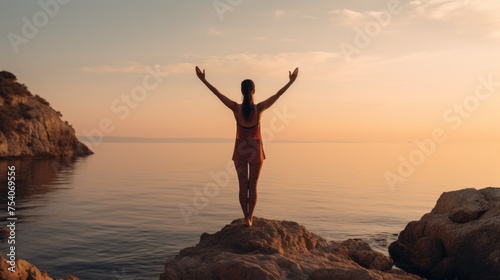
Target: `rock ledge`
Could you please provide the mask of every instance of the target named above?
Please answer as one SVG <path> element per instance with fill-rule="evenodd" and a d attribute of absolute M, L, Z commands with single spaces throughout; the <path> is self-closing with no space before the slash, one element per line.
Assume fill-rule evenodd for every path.
<path fill-rule="evenodd" d="M 304 227 L 295 222 L 270 220 L 254 217 L 254 225 L 249 228 L 245 228 L 243 219 L 237 219 L 214 234 L 203 233 L 200 238 L 200 242 L 196 246 L 182 249 L 178 255 L 167 262 L 160 280 L 177 279 L 325 279 L 422 279 L 415 275 L 408 274 L 403 271 L 392 269 L 393 264 L 391 259 L 371 249 L 365 241 L 352 239 L 342 242 L 329 241 L 309 231 Z"/>

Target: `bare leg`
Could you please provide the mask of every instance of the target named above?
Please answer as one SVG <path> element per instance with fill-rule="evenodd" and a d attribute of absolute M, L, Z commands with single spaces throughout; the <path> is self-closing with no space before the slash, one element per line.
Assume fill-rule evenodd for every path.
<path fill-rule="evenodd" d="M 262 166 L 263 162 L 261 161 L 262 162 L 251 163 L 250 166 L 250 170 L 248 184 L 249 195 L 248 198 L 248 206 L 249 204 L 248 215 L 249 225 L 251 226 L 253 222 L 253 213 L 256 205 L 257 199 L 257 186 L 258 180 Z"/>
<path fill-rule="evenodd" d="M 238 177 L 239 185 L 239 199 L 240 203 L 244 216 L 247 226 L 249 226 L 249 217 L 248 212 L 249 214 L 248 188 L 249 184 L 248 171 L 248 163 L 238 162 L 234 161 L 236 162 L 234 162 Z"/>

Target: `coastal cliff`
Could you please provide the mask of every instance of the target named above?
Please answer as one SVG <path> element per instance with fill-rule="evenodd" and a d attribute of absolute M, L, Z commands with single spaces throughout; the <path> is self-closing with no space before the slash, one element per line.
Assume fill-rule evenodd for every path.
<path fill-rule="evenodd" d="M 191 279 L 313 279 L 319 280 L 324 279 L 396 279 L 400 280 L 421 278 L 403 271 L 392 269 L 393 264 L 391 259 L 378 252 L 373 251 L 364 241 L 356 239 L 350 239 L 343 242 L 328 241 L 295 222 L 270 220 L 254 217 L 254 223 L 252 227 L 245 227 L 243 219 L 235 220 L 214 234 L 203 233 L 198 244 L 193 247 L 182 249 L 178 255 L 167 261 L 164 273 L 160 276 L 160 280 Z"/>
<path fill-rule="evenodd" d="M 1 70 L 0 75 L 0 159 L 5 158 L 26 158 L 49 157 L 72 157 L 89 155 L 94 153 L 76 138 L 74 129 L 68 122 L 61 119 L 62 114 L 50 107 L 50 104 L 40 96 L 31 94 L 25 85 L 18 83 L 16 76 L 9 72 Z"/>

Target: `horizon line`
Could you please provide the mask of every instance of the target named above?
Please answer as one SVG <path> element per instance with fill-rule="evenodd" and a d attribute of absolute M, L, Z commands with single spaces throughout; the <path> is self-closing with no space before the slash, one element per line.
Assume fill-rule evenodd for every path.
<path fill-rule="evenodd" d="M 232 143 L 235 141 L 234 138 L 200 137 L 146 137 L 124 136 L 103 136 L 99 142 L 108 143 Z M 332 141 L 328 140 L 324 141 L 316 141 L 294 140 L 265 140 L 264 138 L 264 142 L 296 143 L 318 143 L 322 142 L 329 143 L 354 143 L 357 141 Z M 88 143 L 93 141 L 87 137 L 79 135 L 80 136 L 76 136 L 80 141 Z"/>
<path fill-rule="evenodd" d="M 235 138 L 200 137 L 146 137 L 124 136 L 103 136 L 99 142 L 108 143 L 233 143 Z M 388 143 L 411 144 L 415 142 L 411 141 L 391 141 L 385 140 L 371 141 L 349 140 L 345 140 L 341 141 L 337 140 L 268 140 L 264 139 L 263 142 L 290 143 Z M 449 141 L 449 143 L 500 143 L 497 141 Z M 87 143 L 94 141 L 85 136 L 81 136 L 76 136 L 79 141 Z"/>

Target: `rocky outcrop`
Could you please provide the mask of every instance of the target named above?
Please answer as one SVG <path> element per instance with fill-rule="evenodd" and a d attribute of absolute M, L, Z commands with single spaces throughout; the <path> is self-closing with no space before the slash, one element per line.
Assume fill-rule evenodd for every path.
<path fill-rule="evenodd" d="M 82 156 L 92 154 L 91 150 L 77 139 L 75 135 L 75 131 L 71 125 L 61 120 L 62 114 L 52 109 L 47 101 L 38 95 L 32 95 L 28 90 L 26 86 L 18 83 L 16 77 L 11 73 L 2 70 L 0 73 L 0 159 L 17 157 L 21 158 L 38 157 L 69 157 Z"/>
<path fill-rule="evenodd" d="M 500 279 L 500 188 L 490 188 L 478 190 L 469 188 L 457 191 L 447 192 L 442 194 L 433 210 L 429 213 L 424 215 L 419 221 L 410 222 L 401 233 L 396 241 L 390 245 L 389 251 L 397 266 L 407 271 L 412 272 L 431 279 L 489 279 Z"/>
<path fill-rule="evenodd" d="M 15 271 L 13 272 L 9 270 L 10 265 L 7 261 L 2 252 L 0 255 L 0 279 L 5 280 L 54 280 L 55 278 L 50 277 L 48 273 L 40 270 L 33 265 L 26 261 L 21 259 L 17 260 L 16 261 Z M 68 276 L 62 280 L 78 280 L 78 278 L 74 276 Z"/>
<path fill-rule="evenodd" d="M 415 275 L 408 274 L 403 271 L 392 269 L 392 259 L 374 251 L 362 240 L 349 240 L 342 242 L 330 242 L 315 234 L 310 232 L 295 222 L 268 220 L 254 217 L 254 223 L 252 227 L 248 228 L 244 226 L 244 219 L 237 219 L 214 234 L 203 233 L 198 245 L 180 250 L 180 254 L 166 262 L 164 271 L 159 280 L 190 279 L 317 279 L 412 279 L 422 279 Z"/>

